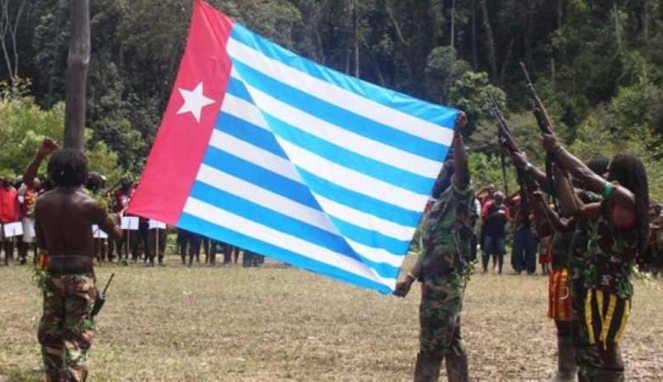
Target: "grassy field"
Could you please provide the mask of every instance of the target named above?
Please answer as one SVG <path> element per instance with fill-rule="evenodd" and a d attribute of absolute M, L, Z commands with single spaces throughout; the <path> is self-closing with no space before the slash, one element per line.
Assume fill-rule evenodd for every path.
<path fill-rule="evenodd" d="M 260 269 L 244 269 L 238 266 L 209 268 L 204 266 L 182 267 L 171 257 L 167 268 L 106 265 L 97 268 L 98 279 L 104 283 L 112 271 L 117 274 L 107 305 L 98 320 L 98 332 L 90 355 L 91 381 L 407 381 L 411 378 L 418 342 L 418 289 L 404 300 L 355 288 L 293 268 L 286 268 L 270 262 Z M 553 324 L 545 318 L 547 281 L 544 277 L 480 274 L 473 277 L 468 288 L 463 319 L 464 336 L 470 356 L 470 373 L 472 381 L 539 381 L 551 375 L 556 361 Z M 40 381 L 40 374 L 32 370 L 40 365 L 39 348 L 35 337 L 40 314 L 40 297 L 28 267 L 0 267 L 0 382 Z M 663 284 L 637 282 L 633 314 L 622 344 L 630 381 L 663 381 Z"/>

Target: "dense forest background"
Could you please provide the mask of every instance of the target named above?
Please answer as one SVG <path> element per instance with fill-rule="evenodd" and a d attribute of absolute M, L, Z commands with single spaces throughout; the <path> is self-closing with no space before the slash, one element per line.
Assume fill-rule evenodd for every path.
<path fill-rule="evenodd" d="M 215 6 L 257 32 L 306 57 L 340 71 L 421 98 L 467 110 L 471 118 L 468 141 L 472 150 L 472 163 L 477 183 L 493 182 L 502 185 L 499 152 L 495 130 L 485 106 L 489 93 L 503 103 L 514 133 L 536 161 L 541 161 L 537 130 L 529 106 L 519 62 L 525 62 L 554 121 L 556 131 L 584 159 L 628 151 L 640 156 L 648 167 L 653 199 L 663 200 L 662 154 L 663 150 L 663 0 L 209 0 Z M 170 93 L 184 46 L 193 0 L 93 0 L 92 5 L 92 56 L 88 86 L 88 122 L 87 145 L 93 167 L 113 178 L 140 174 Z M 21 173 L 42 136 L 62 136 L 66 63 L 70 30 L 70 0 L 0 0 L 0 99 L 0 170 Z M 509 172 L 509 188 L 515 190 L 513 174 Z"/>

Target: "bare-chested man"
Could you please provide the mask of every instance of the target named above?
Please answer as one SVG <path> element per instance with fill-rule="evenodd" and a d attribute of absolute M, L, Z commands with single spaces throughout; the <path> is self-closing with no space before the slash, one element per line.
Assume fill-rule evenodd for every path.
<path fill-rule="evenodd" d="M 85 363 L 95 327 L 91 312 L 98 293 L 95 284 L 92 224 L 96 224 L 113 239 L 121 238 L 121 230 L 111 219 L 105 210 L 81 190 L 87 178 L 87 160 L 82 152 L 70 149 L 60 149 L 55 152 L 48 164 L 48 175 L 55 188 L 38 199 L 35 210 L 37 242 L 40 248 L 45 249 L 48 255 L 48 277 L 44 293 L 44 311 L 39 328 L 38 337 L 42 347 L 47 381 L 86 381 L 88 373 Z M 45 140 L 25 175 L 26 184 L 30 186 L 39 165 L 57 146 L 51 140 Z"/>

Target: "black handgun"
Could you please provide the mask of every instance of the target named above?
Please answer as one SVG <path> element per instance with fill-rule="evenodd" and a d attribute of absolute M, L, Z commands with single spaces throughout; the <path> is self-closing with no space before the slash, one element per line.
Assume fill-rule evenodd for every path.
<path fill-rule="evenodd" d="M 98 294 L 95 301 L 92 311 L 92 317 L 94 317 L 100 312 L 104 305 L 106 301 L 106 293 L 113 279 L 115 274 L 113 274 L 115 273 L 111 274 L 110 278 L 102 293 Z"/>

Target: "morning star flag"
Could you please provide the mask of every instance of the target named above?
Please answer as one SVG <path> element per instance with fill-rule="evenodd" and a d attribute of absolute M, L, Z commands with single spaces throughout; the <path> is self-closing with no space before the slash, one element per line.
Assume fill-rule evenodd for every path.
<path fill-rule="evenodd" d="M 393 290 L 403 260 L 451 142 L 456 110 L 427 103 L 368 83 L 316 64 L 281 47 L 243 27 L 201 0 L 196 0 L 187 46 L 167 109 L 140 183 L 129 209 L 131 213 L 160 221 L 346 282 L 387 293 Z"/>

